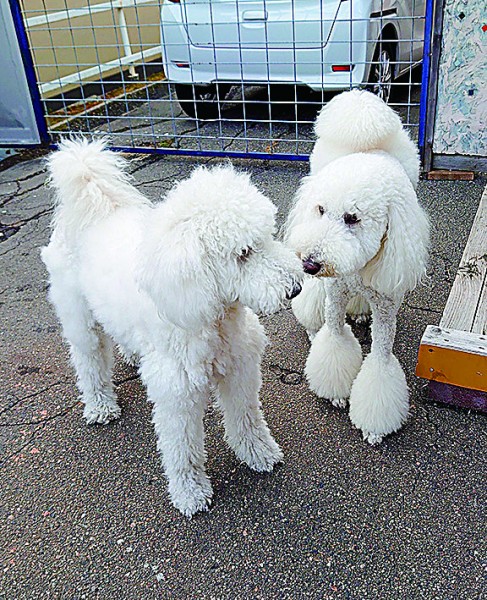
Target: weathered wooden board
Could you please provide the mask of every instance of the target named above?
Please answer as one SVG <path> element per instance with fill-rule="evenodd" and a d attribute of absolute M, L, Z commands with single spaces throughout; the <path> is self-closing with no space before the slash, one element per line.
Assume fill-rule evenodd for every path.
<path fill-rule="evenodd" d="M 439 327 L 470 332 L 474 331 L 474 323 L 476 332 L 483 334 L 485 330 L 486 304 L 481 302 L 487 271 L 487 188 L 483 194 L 461 262 L 454 282 Z"/>
<path fill-rule="evenodd" d="M 487 333 L 487 274 L 484 280 L 480 297 L 473 325 L 471 331 L 480 335 L 486 335 Z"/>
<path fill-rule="evenodd" d="M 416 374 L 420 377 L 434 381 L 479 391 L 487 391 L 487 340 L 483 335 L 481 340 L 477 334 L 448 330 L 433 326 L 428 326 L 420 345 L 416 370 Z"/>
<path fill-rule="evenodd" d="M 420 377 L 430 380 L 429 387 L 430 394 L 435 400 L 463 407 L 487 411 L 487 248 L 487 187 L 482 198 L 439 326 L 428 326 L 421 341 L 416 369 L 416 374 Z"/>
<path fill-rule="evenodd" d="M 427 180 L 445 180 L 449 181 L 456 180 L 465 180 L 470 181 L 474 180 L 475 176 L 473 171 L 444 170 L 443 170 L 435 170 L 427 172 Z"/>
<path fill-rule="evenodd" d="M 451 329 L 447 329 L 438 326 L 428 325 L 421 340 L 421 345 L 431 346 L 469 354 L 476 354 L 482 356 L 487 357 L 487 335 L 480 335 L 473 333 Z"/>

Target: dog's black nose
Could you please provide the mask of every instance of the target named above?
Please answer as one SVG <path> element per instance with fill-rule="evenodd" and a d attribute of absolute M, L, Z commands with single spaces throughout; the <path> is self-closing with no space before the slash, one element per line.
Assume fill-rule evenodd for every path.
<path fill-rule="evenodd" d="M 295 282 L 291 291 L 286 294 L 286 299 L 290 300 L 294 298 L 301 292 L 302 288 L 302 286 L 297 282 Z"/>
<path fill-rule="evenodd" d="M 306 258 L 306 259 L 302 261 L 303 268 L 305 272 L 309 274 L 314 275 L 318 273 L 322 267 L 322 265 L 321 264 L 314 261 L 310 258 Z"/>

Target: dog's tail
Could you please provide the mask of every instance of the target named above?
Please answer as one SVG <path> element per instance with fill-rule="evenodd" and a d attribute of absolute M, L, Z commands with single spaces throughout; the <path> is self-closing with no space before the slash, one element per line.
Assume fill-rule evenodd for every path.
<path fill-rule="evenodd" d="M 395 157 L 402 165 L 414 186 L 419 178 L 419 160 L 417 146 L 410 138 L 408 132 L 403 128 L 401 120 L 398 114 L 380 98 L 370 92 L 362 90 L 353 90 L 336 95 L 321 111 L 315 123 L 315 132 L 319 140 L 328 147 L 339 150 L 339 155 L 375 151 L 384 151 Z"/>
<path fill-rule="evenodd" d="M 89 224 L 106 216 L 118 208 L 149 203 L 147 199 L 130 184 L 130 176 L 126 173 L 127 162 L 119 154 L 106 150 L 107 140 L 99 140 L 91 142 L 83 138 L 63 140 L 59 145 L 59 150 L 50 155 L 48 159 L 49 183 L 56 192 L 56 222 L 62 221 L 64 227 L 79 231 Z"/>

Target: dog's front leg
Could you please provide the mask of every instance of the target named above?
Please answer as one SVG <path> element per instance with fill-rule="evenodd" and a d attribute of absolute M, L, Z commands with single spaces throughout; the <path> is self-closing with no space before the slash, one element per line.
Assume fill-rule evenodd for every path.
<path fill-rule="evenodd" d="M 408 389 L 404 372 L 399 362 L 392 352 L 396 329 L 396 319 L 399 303 L 387 298 L 382 297 L 375 293 L 370 298 L 372 306 L 372 345 L 370 354 L 365 358 L 361 369 L 353 385 L 350 400 L 350 419 L 355 426 L 362 430 L 363 436 L 369 443 L 374 444 L 379 443 L 384 436 L 398 430 L 406 420 L 409 408 Z"/>
<path fill-rule="evenodd" d="M 217 402 L 223 413 L 226 441 L 240 460 L 244 462 L 252 469 L 260 472 L 272 470 L 275 464 L 283 460 L 283 454 L 270 432 L 261 409 L 259 394 L 261 383 L 260 363 L 266 340 L 263 328 L 255 314 L 237 304 L 229 313 L 221 326 L 221 339 L 223 351 L 215 367 L 217 378 Z"/>
<path fill-rule="evenodd" d="M 329 399 L 333 405 L 342 408 L 346 406 L 353 382 L 360 368 L 362 361 L 362 353 L 360 345 L 349 325 L 345 323 L 346 308 L 349 298 L 349 291 L 344 281 L 339 278 L 328 278 L 326 282 L 326 306 L 325 311 L 326 321 L 313 340 L 306 364 L 305 371 L 310 387 L 319 397 Z"/>
<path fill-rule="evenodd" d="M 162 462 L 168 482 L 168 490 L 173 504 L 180 512 L 189 517 L 199 511 L 206 510 L 211 502 L 212 492 L 211 484 L 205 470 L 205 459 L 203 416 L 208 402 L 209 390 L 208 385 L 195 385 L 190 381 L 186 372 L 178 362 L 163 356 L 154 355 L 149 358 L 143 357 L 141 361 L 140 373 L 148 391 L 148 398 L 153 404 L 153 419 L 157 440 L 157 446 L 161 454 Z"/>

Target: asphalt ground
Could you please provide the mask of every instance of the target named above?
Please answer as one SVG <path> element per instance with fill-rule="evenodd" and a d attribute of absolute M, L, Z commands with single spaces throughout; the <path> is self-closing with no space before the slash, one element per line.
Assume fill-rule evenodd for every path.
<path fill-rule="evenodd" d="M 310 342 L 289 309 L 263 320 L 271 342 L 264 359 L 261 399 L 271 429 L 285 452 L 285 462 L 268 475 L 255 474 L 237 460 L 225 444 L 218 414 L 210 407 L 206 421 L 207 468 L 215 490 L 212 509 L 188 521 L 170 505 L 160 464 L 146 394 L 135 371 L 117 360 L 115 378 L 123 413 L 120 420 L 105 426 L 86 426 L 57 320 L 46 299 L 47 279 L 38 251 L 48 241 L 52 211 L 41 157 L 14 163 L 0 173 L 0 350 L 0 499 L 0 597 L 10 600 L 46 598 L 140 600 L 162 598 L 200 598 L 449 599 L 473 600 L 486 597 L 486 502 L 487 416 L 434 403 L 428 398 L 426 383 L 413 375 L 419 341 L 427 324 L 438 324 L 486 181 L 481 177 L 472 182 L 420 182 L 419 198 L 431 216 L 433 243 L 428 281 L 406 298 L 400 314 L 395 351 L 406 371 L 411 391 L 411 415 L 405 427 L 375 448 L 364 443 L 344 412 L 315 397 L 308 389 L 302 372 Z M 250 172 L 254 181 L 279 207 L 279 220 L 283 219 L 301 177 L 307 172 L 307 164 L 245 161 L 236 164 Z M 131 168 L 141 189 L 156 201 L 178 179 L 186 176 L 200 161 L 178 158 L 136 157 Z M 354 328 L 366 347 L 371 342 L 368 328 L 362 325 Z"/>

